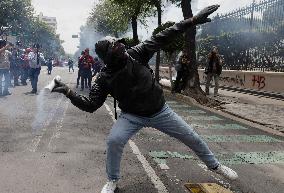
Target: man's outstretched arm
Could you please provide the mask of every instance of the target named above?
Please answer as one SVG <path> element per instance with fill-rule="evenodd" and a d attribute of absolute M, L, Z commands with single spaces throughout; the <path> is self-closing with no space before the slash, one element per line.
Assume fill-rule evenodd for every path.
<path fill-rule="evenodd" d="M 189 28 L 195 25 L 203 24 L 204 23 L 209 22 L 212 20 L 211 19 L 207 17 L 214 12 L 219 8 L 219 5 L 213 5 L 204 9 L 198 13 L 198 14 L 191 18 L 189 18 L 178 23 L 170 27 L 155 35 L 154 35 L 149 39 L 143 42 L 132 48 L 136 53 L 140 56 L 141 60 L 149 60 L 153 55 L 153 54 L 173 41 L 176 37 L 182 33 L 183 33 Z"/>
<path fill-rule="evenodd" d="M 102 106 L 106 99 L 108 94 L 104 88 L 103 87 L 102 81 L 100 76 L 98 76 L 96 80 L 94 85 L 93 85 L 88 97 L 78 94 L 70 89 L 68 86 L 61 82 L 56 81 L 56 87 L 51 91 L 54 92 L 58 92 L 66 95 L 66 97 L 70 99 L 72 104 L 82 110 L 88 112 L 92 113 Z"/>

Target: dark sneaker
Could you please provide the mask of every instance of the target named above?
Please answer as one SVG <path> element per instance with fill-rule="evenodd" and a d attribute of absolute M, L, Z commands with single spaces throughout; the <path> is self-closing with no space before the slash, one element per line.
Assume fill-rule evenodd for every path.
<path fill-rule="evenodd" d="M 31 92 L 32 94 L 36 94 L 37 92 L 38 91 L 33 89 Z"/>

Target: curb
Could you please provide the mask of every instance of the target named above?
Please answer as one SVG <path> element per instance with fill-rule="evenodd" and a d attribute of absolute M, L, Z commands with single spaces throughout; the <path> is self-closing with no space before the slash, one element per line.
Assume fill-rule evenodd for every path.
<path fill-rule="evenodd" d="M 164 92 L 165 96 L 166 96 L 177 99 L 178 100 L 187 104 L 196 106 L 200 108 L 211 112 L 225 117 L 234 121 L 239 122 L 248 126 L 256 128 L 271 134 L 274 135 L 284 137 L 284 133 L 283 133 L 279 131 L 263 125 L 262 123 L 248 119 L 239 115 L 229 112 L 225 110 L 215 110 L 217 109 L 207 107 L 200 104 L 194 99 L 190 97 L 181 94 L 175 93 L 174 95 L 168 90 L 164 88 Z"/>

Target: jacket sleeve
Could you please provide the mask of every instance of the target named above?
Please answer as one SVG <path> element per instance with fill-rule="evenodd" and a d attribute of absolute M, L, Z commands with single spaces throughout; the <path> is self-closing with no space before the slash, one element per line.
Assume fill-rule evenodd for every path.
<path fill-rule="evenodd" d="M 139 60 L 143 63 L 148 63 L 148 61 L 152 58 L 153 54 L 161 49 L 173 41 L 176 37 L 182 33 L 183 33 L 189 28 L 193 26 L 192 18 L 190 18 L 177 23 L 170 27 L 155 35 L 154 35 L 149 39 L 131 48 L 135 53 L 134 52 L 134 57 Z"/>
<path fill-rule="evenodd" d="M 99 74 L 96 80 L 94 85 L 93 85 L 88 97 L 84 96 L 85 95 L 80 95 L 75 92 L 71 91 L 71 92 L 68 96 L 68 97 L 73 105 L 84 111 L 92 113 L 102 106 L 106 99 L 108 94 L 107 89 L 106 89 L 103 81 L 103 77 Z"/>

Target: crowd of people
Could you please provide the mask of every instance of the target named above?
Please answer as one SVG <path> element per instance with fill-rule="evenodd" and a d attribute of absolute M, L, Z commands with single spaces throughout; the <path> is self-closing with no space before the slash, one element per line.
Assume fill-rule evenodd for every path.
<path fill-rule="evenodd" d="M 27 80 L 30 79 L 32 90 L 30 93 L 37 94 L 37 86 L 38 78 L 40 73 L 41 67 L 46 62 L 42 53 L 40 53 L 40 48 L 38 44 L 35 44 L 34 46 L 23 49 L 23 47 L 20 41 L 17 41 L 15 45 L 10 43 L 3 39 L 0 39 L 0 78 L 1 82 L 0 87 L 0 95 L 3 96 L 11 95 L 11 92 L 9 90 L 10 87 L 14 87 L 22 85 L 25 86 L 27 85 Z"/>
<path fill-rule="evenodd" d="M 79 70 L 78 71 L 77 84 L 76 88 L 78 88 L 81 80 L 81 90 L 82 92 L 85 88 L 87 89 L 91 89 L 91 82 L 93 77 L 102 69 L 103 65 L 103 63 L 101 63 L 97 57 L 93 58 L 90 54 L 89 48 L 86 48 L 85 50 L 81 52 L 81 56 L 78 59 L 78 66 Z M 69 73 L 70 71 L 70 64 L 69 66 Z M 72 67 L 73 66 L 73 62 L 69 62 L 72 63 Z"/>
<path fill-rule="evenodd" d="M 36 94 L 38 90 L 37 85 L 42 66 L 45 65 L 47 66 L 47 74 L 50 76 L 54 65 L 54 60 L 51 58 L 45 59 L 43 55 L 40 51 L 40 46 L 36 44 L 31 47 L 24 48 L 20 41 L 17 41 L 15 45 L 3 39 L 0 39 L 0 96 L 4 96 L 11 95 L 10 88 L 22 85 L 26 87 L 28 79 L 30 81 L 32 89 L 30 93 L 32 94 Z M 88 48 L 86 48 L 78 59 L 78 66 L 77 89 L 81 80 L 81 90 L 87 89 L 91 89 L 91 82 L 93 77 L 101 70 L 103 66 L 97 57 L 92 57 Z M 69 57 L 68 62 L 69 72 L 74 72 L 74 61 Z"/>

